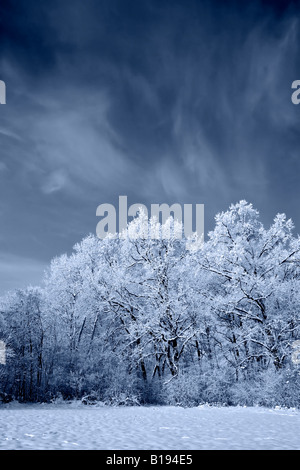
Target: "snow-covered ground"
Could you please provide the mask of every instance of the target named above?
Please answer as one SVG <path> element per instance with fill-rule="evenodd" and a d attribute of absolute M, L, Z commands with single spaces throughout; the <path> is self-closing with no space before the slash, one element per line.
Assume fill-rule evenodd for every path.
<path fill-rule="evenodd" d="M 116 449 L 157 450 L 234 449 L 300 449 L 300 411 L 262 408 L 222 408 L 205 406 L 187 409 L 176 407 L 136 407 L 118 408 L 59 405 L 46 405 L 24 406 L 19 405 L 0 407 L 0 449 L 99 449 L 112 450 Z"/>

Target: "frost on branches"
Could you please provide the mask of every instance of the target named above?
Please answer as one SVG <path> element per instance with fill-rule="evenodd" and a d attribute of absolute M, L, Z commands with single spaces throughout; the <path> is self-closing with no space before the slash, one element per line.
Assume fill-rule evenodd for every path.
<path fill-rule="evenodd" d="M 265 228 L 259 219 L 259 213 L 248 202 L 242 201 L 216 216 L 216 225 L 205 243 L 182 238 L 182 225 L 171 219 L 163 226 L 154 218 L 149 220 L 143 212 L 129 224 L 122 237 L 110 236 L 101 241 L 91 234 L 75 246 L 72 256 L 64 255 L 53 260 L 41 286 L 9 293 L 0 300 L 0 339 L 4 341 L 9 352 L 5 366 L 0 366 L 0 400 L 17 399 L 21 401 L 49 401 L 58 397 L 70 399 L 90 396 L 109 404 L 162 403 L 193 405 L 202 403 L 251 404 L 300 406 L 299 365 L 292 362 L 293 345 L 300 337 L 299 319 L 300 241 L 293 233 L 293 223 L 282 214 L 278 214 L 270 228 Z"/>

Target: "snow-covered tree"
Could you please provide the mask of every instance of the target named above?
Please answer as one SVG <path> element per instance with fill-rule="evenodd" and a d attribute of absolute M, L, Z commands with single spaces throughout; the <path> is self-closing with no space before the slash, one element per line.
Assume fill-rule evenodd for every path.
<path fill-rule="evenodd" d="M 126 403 L 135 400 L 193 404 L 207 401 L 235 403 L 249 403 L 257 400 L 265 404 L 277 401 L 283 404 L 299 405 L 299 374 L 292 360 L 293 344 L 300 336 L 300 238 L 293 235 L 293 223 L 282 214 L 277 215 L 269 228 L 265 228 L 260 220 L 258 211 L 244 200 L 216 216 L 216 225 L 204 244 L 184 240 L 182 224 L 170 218 L 163 225 L 154 218 L 149 219 L 142 209 L 120 236 L 110 235 L 102 241 L 91 234 L 76 245 L 70 256 L 62 255 L 52 261 L 42 287 L 19 290 L 0 299 L 0 339 L 5 340 L 9 353 L 8 366 L 1 369 L 0 393 L 22 400 L 49 400 L 61 394 L 65 398 L 78 398 L 91 393 L 102 400 Z"/>

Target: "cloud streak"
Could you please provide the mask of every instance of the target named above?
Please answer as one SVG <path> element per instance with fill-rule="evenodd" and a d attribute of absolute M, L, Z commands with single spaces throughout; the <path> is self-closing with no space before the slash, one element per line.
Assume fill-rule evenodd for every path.
<path fill-rule="evenodd" d="M 4 26 L 1 31 L 0 61 L 2 77 L 7 83 L 7 105 L 1 108 L 0 124 L 1 158 L 0 174 L 1 220 L 3 250 L 42 265 L 53 256 L 67 250 L 85 234 L 96 231 L 96 206 L 106 202 L 116 204 L 119 195 L 128 195 L 130 203 L 206 203 L 206 229 L 212 229 L 214 214 L 239 199 L 247 199 L 260 209 L 267 224 L 279 210 L 293 218 L 299 232 L 298 189 L 299 109 L 291 104 L 291 84 L 300 70 L 299 39 L 299 21 L 294 1 L 286 8 L 260 0 L 245 6 L 233 1 L 225 6 L 220 2 L 138 2 L 129 0 L 126 9 L 122 1 L 59 2 L 55 0 L 49 5 L 11 0 L 0 7 Z M 19 19 L 26 16 L 31 18 L 30 23 Z"/>

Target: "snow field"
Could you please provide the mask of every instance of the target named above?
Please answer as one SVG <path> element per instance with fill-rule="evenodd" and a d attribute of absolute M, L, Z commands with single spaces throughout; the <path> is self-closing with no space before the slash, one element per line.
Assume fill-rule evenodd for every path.
<path fill-rule="evenodd" d="M 72 406 L 68 405 L 20 405 L 0 407 L 0 450 L 14 449 L 77 450 L 99 449 L 110 450 L 180 450 L 213 449 L 278 449 L 300 449 L 300 412 L 295 410 L 232 407 L 222 408 L 205 406 L 186 409 L 178 407 L 128 407 L 120 408 Z"/>

